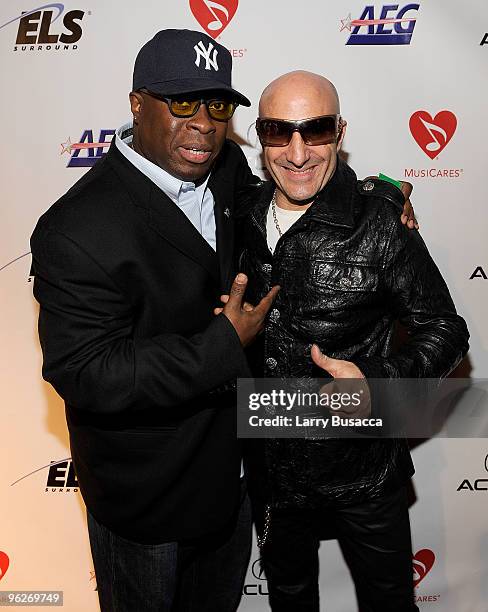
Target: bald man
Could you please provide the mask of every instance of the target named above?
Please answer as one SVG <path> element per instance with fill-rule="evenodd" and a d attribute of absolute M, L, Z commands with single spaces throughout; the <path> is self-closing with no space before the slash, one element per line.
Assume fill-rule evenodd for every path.
<path fill-rule="evenodd" d="M 319 75 L 297 70 L 273 81 L 262 93 L 256 127 L 264 152 L 265 163 L 272 180 L 256 187 L 240 228 L 243 242 L 241 269 L 249 275 L 248 301 L 255 304 L 277 283 L 281 288 L 259 343 L 254 346 L 253 361 L 258 376 L 285 378 L 309 378 L 327 375 L 337 378 L 441 377 L 447 375 L 467 352 L 469 335 L 463 319 L 457 315 L 447 287 L 418 232 L 406 230 L 399 221 L 403 195 L 394 185 L 374 179 L 358 181 L 354 171 L 338 157 L 348 125 L 340 115 L 339 97 L 333 84 Z M 413 602 L 412 554 L 406 485 L 414 470 L 405 439 L 276 439 L 257 444 L 250 455 L 247 469 L 269 589 L 271 609 L 276 612 L 318 612 L 318 547 L 323 526 L 333 527 L 350 568 L 361 612 L 411 612 L 418 609 Z M 394 353 L 391 339 L 396 320 L 406 326 L 410 339 Z"/>

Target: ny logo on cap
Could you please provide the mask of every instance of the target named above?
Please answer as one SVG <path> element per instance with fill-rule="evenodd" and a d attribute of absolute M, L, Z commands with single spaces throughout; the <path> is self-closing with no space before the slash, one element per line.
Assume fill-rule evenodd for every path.
<path fill-rule="evenodd" d="M 217 58 L 218 50 L 214 48 L 213 44 L 209 42 L 207 50 L 202 41 L 201 41 L 194 47 L 196 54 L 195 65 L 200 68 L 200 61 L 202 57 L 206 61 L 205 68 L 206 70 L 210 70 L 212 68 L 217 71 L 219 70 L 217 62 Z"/>

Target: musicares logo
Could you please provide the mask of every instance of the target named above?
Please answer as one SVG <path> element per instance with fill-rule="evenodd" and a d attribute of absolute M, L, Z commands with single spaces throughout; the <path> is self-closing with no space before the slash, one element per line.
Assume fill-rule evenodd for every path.
<path fill-rule="evenodd" d="M 9 565 L 9 558 L 5 552 L 1 551 L 0 552 L 0 580 L 4 577 L 8 569 Z"/>
<path fill-rule="evenodd" d="M 421 149 L 432 159 L 438 156 L 447 145 L 456 131 L 457 123 L 456 116 L 448 110 L 444 110 L 437 113 L 433 119 L 426 110 L 419 110 L 412 114 L 409 123 L 411 134 Z"/>
<path fill-rule="evenodd" d="M 190 0 L 190 8 L 195 18 L 204 29 L 208 35 L 215 39 L 220 35 L 234 17 L 238 7 L 238 0 L 219 0 L 218 2 L 211 0 Z"/>
<path fill-rule="evenodd" d="M 435 555 L 433 551 L 429 549 L 421 549 L 414 555 L 413 560 L 413 565 L 414 587 L 418 586 L 419 584 L 425 577 L 430 571 L 434 564 L 435 560 Z"/>
<path fill-rule="evenodd" d="M 425 154 L 432 160 L 437 159 L 440 154 L 451 140 L 457 128 L 457 118 L 450 110 L 441 110 L 433 118 L 427 110 L 418 110 L 412 114 L 409 120 L 410 131 L 415 141 Z M 428 167 L 424 168 L 405 168 L 404 173 L 405 178 L 446 178 L 451 179 L 460 178 L 463 173 L 463 168 L 443 168 Z"/>

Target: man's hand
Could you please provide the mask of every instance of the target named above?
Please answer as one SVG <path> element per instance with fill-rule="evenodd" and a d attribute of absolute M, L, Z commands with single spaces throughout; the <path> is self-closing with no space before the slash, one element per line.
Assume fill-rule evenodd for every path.
<path fill-rule="evenodd" d="M 410 183 L 405 181 L 400 181 L 400 188 L 405 198 L 405 202 L 401 216 L 401 222 L 405 225 L 410 229 L 419 229 L 419 225 L 415 217 L 414 210 L 409 198 L 411 194 L 414 186 Z M 370 176 L 366 179 L 377 179 L 377 176 Z"/>
<path fill-rule="evenodd" d="M 361 400 L 359 406 L 350 405 L 344 406 L 340 409 L 333 412 L 341 416 L 357 418 L 365 418 L 371 415 L 371 401 L 369 389 L 366 379 L 360 369 L 353 363 L 349 361 L 336 359 L 331 358 L 323 354 L 318 346 L 314 344 L 311 350 L 312 359 L 316 365 L 330 374 L 335 379 L 362 379 L 363 383 L 349 383 L 343 380 L 339 383 L 331 382 L 326 384 L 321 388 L 320 392 L 329 394 L 334 393 L 361 393 Z"/>
<path fill-rule="evenodd" d="M 401 181 L 401 190 L 405 198 L 405 202 L 402 215 L 401 216 L 401 220 L 404 225 L 406 224 L 408 228 L 413 229 L 419 229 L 419 225 L 416 219 L 414 214 L 414 210 L 409 198 L 413 188 L 412 184 L 408 182 Z"/>
<path fill-rule="evenodd" d="M 236 277 L 232 285 L 229 296 L 222 296 L 226 305 L 221 309 L 215 309 L 213 313 L 218 314 L 222 313 L 227 317 L 234 327 L 240 339 L 241 343 L 244 347 L 251 343 L 264 326 L 264 320 L 280 288 L 279 286 L 274 286 L 262 300 L 254 307 L 246 302 L 242 303 L 248 280 L 245 274 L 239 273 Z"/>
<path fill-rule="evenodd" d="M 254 306 L 248 302 L 244 302 L 242 306 L 243 310 L 248 311 L 248 312 L 254 310 Z M 221 294 L 220 299 L 223 304 L 227 304 L 230 298 L 229 294 Z M 218 308 L 214 308 L 214 314 L 217 315 L 222 313 L 224 309 L 224 307 L 216 307 Z"/>

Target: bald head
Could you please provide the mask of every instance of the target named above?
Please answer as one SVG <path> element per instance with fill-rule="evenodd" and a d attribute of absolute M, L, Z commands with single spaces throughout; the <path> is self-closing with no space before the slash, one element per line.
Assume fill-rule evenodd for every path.
<path fill-rule="evenodd" d="M 339 98 L 335 87 L 329 80 L 318 74 L 300 70 L 285 74 L 272 81 L 264 90 L 261 96 L 259 106 L 259 116 L 295 120 L 329 114 L 340 114 Z"/>
<path fill-rule="evenodd" d="M 294 210 L 307 206 L 311 206 L 316 196 L 326 185 L 334 173 L 337 165 L 337 152 L 341 148 L 346 128 L 346 122 L 339 117 L 340 109 L 338 94 L 333 84 L 328 80 L 320 75 L 304 71 L 294 71 L 281 76 L 268 85 L 261 96 L 259 107 L 260 119 L 273 119 L 282 121 L 268 122 L 271 131 L 276 130 L 284 135 L 284 144 L 267 144 L 263 144 L 264 160 L 269 173 L 275 184 L 276 203 L 278 207 Z M 334 123 L 330 119 L 308 122 L 302 120 L 321 117 L 334 115 Z M 299 122 L 291 125 L 285 122 Z"/>

